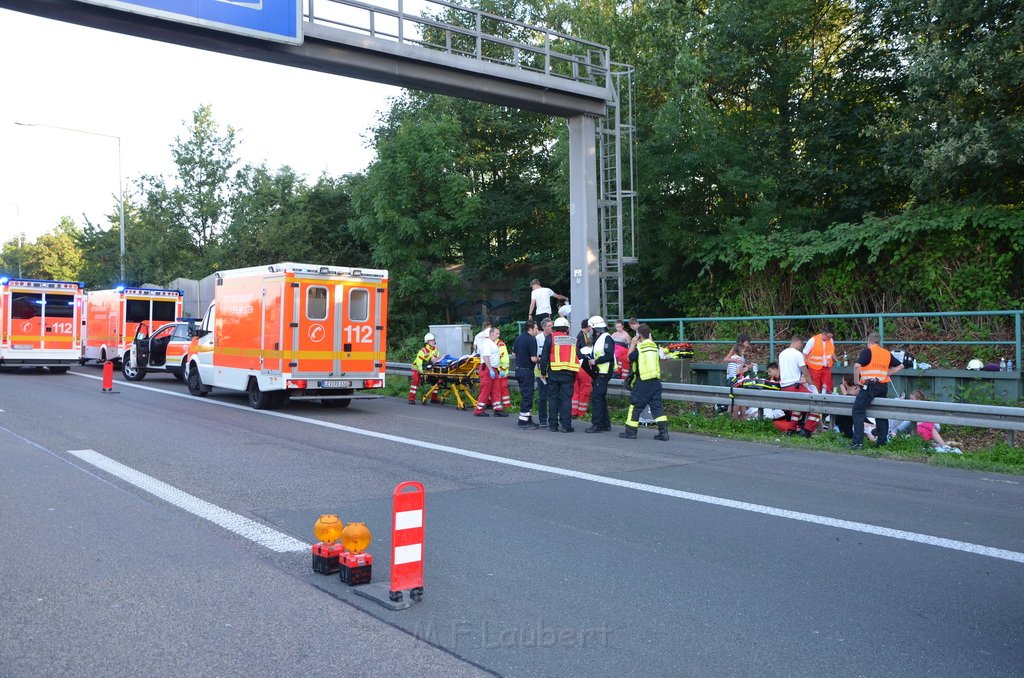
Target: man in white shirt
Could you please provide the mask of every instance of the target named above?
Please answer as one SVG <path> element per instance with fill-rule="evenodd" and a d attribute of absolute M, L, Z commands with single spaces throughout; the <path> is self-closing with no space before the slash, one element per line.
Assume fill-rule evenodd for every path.
<path fill-rule="evenodd" d="M 480 389 L 474 414 L 476 416 L 484 417 L 489 416 L 485 410 L 487 403 L 493 402 L 494 390 L 497 384 L 497 374 L 500 364 L 500 355 L 496 341 L 501 337 L 499 328 L 491 327 L 488 336 L 481 341 L 479 349 L 480 359 L 479 371 L 480 377 Z M 499 398 L 494 404 L 494 416 L 501 417 L 509 416 L 503 410 L 503 404 Z"/>
<path fill-rule="evenodd" d="M 488 338 L 491 326 L 491 321 L 484 321 L 480 332 L 475 335 L 473 342 L 473 352 L 479 354 L 482 341 Z"/>
<path fill-rule="evenodd" d="M 793 334 L 790 347 L 780 352 L 778 360 L 779 365 L 781 390 L 795 392 L 816 392 L 812 384 L 812 378 L 806 364 L 805 358 L 802 352 L 803 344 L 802 336 Z M 785 435 L 798 435 L 809 438 L 818 425 L 818 414 L 791 411 L 789 419 L 789 429 Z M 804 416 L 806 420 L 802 428 L 800 423 Z"/>
<path fill-rule="evenodd" d="M 528 318 L 540 323 L 545 319 L 550 317 L 552 312 L 551 303 L 551 298 L 562 300 L 567 300 L 568 298 L 556 293 L 549 288 L 543 287 L 538 279 L 533 279 L 530 284 L 532 291 Z"/>

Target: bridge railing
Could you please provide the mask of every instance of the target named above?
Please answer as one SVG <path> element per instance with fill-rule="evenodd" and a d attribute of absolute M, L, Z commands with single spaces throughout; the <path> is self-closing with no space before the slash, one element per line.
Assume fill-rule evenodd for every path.
<path fill-rule="evenodd" d="M 1024 431 L 1024 408 L 885 398 L 876 398 L 867 409 L 867 417 L 958 425 L 1007 431 L 1009 445 L 1014 445 L 1016 431 Z M 850 396 L 722 387 L 704 385 L 663 383 L 663 399 L 667 400 L 794 411 L 847 415 L 851 413 L 855 398 Z M 406 363 L 387 362 L 387 373 L 407 376 L 411 374 L 411 365 Z M 621 379 L 612 379 L 609 391 L 610 395 L 629 396 Z M 510 384 L 516 380 L 510 375 Z"/>
<path fill-rule="evenodd" d="M 386 2 L 351 0 L 305 0 L 304 14 L 308 21 L 347 30 L 374 38 L 431 49 L 466 58 L 493 63 L 606 88 L 611 64 L 609 47 L 551 30 L 442 0 L 393 0 Z"/>

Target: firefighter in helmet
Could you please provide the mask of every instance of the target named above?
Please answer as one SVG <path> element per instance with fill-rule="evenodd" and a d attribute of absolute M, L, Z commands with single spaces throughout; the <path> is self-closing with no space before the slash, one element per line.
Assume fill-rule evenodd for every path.
<path fill-rule="evenodd" d="M 630 386 L 630 404 L 624 430 L 618 437 L 629 439 L 636 439 L 638 430 L 640 413 L 649 405 L 658 430 L 655 440 L 665 441 L 669 440 L 667 419 L 662 404 L 662 385 L 660 379 L 660 356 L 658 347 L 651 337 L 651 332 L 648 324 L 640 324 L 637 329 L 637 334 L 634 340 L 634 347 L 628 355 L 632 365 L 628 382 Z"/>
<path fill-rule="evenodd" d="M 433 334 L 428 332 L 424 337 L 424 345 L 419 351 L 412 365 L 412 374 L 408 400 L 408 404 L 415 404 L 417 396 L 418 388 L 422 378 L 422 373 L 425 367 L 431 365 L 440 358 L 439 352 L 436 346 L 436 340 Z M 438 402 L 436 391 L 432 397 L 431 402 Z"/>

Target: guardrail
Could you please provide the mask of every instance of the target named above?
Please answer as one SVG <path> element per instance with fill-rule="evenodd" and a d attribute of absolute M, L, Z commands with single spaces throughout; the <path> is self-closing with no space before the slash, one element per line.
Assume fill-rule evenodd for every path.
<path fill-rule="evenodd" d="M 1009 445 L 1015 445 L 1015 432 L 1024 430 L 1024 408 L 884 398 L 876 398 L 866 411 L 869 417 L 897 420 L 922 421 L 1001 430 L 1007 431 Z M 710 386 L 704 385 L 663 383 L 663 399 L 668 400 L 748 407 L 850 415 L 855 398 L 851 396 L 774 391 Z M 411 373 L 411 364 L 387 362 L 387 372 L 408 377 Z M 625 396 L 629 394 L 621 379 L 613 379 L 609 389 L 609 395 Z M 509 382 L 516 382 L 513 376 Z"/>

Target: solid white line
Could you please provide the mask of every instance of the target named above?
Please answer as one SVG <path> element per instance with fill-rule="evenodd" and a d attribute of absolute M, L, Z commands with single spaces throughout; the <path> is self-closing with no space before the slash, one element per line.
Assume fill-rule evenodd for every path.
<path fill-rule="evenodd" d="M 205 501 L 92 450 L 69 450 L 68 453 L 159 498 L 276 552 L 289 552 L 310 550 L 310 545 L 264 525 Z"/>
<path fill-rule="evenodd" d="M 907 531 L 789 510 L 684 491 L 508 458 L 344 425 L 275 411 L 255 410 L 249 407 L 206 398 L 209 404 L 275 417 L 450 454 L 612 486 L 771 516 L 944 548 L 978 555 L 1024 563 L 1024 553 Z M 130 383 L 122 383 L 122 385 L 177 397 L 193 399 L 191 395 Z M 78 376 L 99 380 L 99 377 L 71 372 Z"/>

